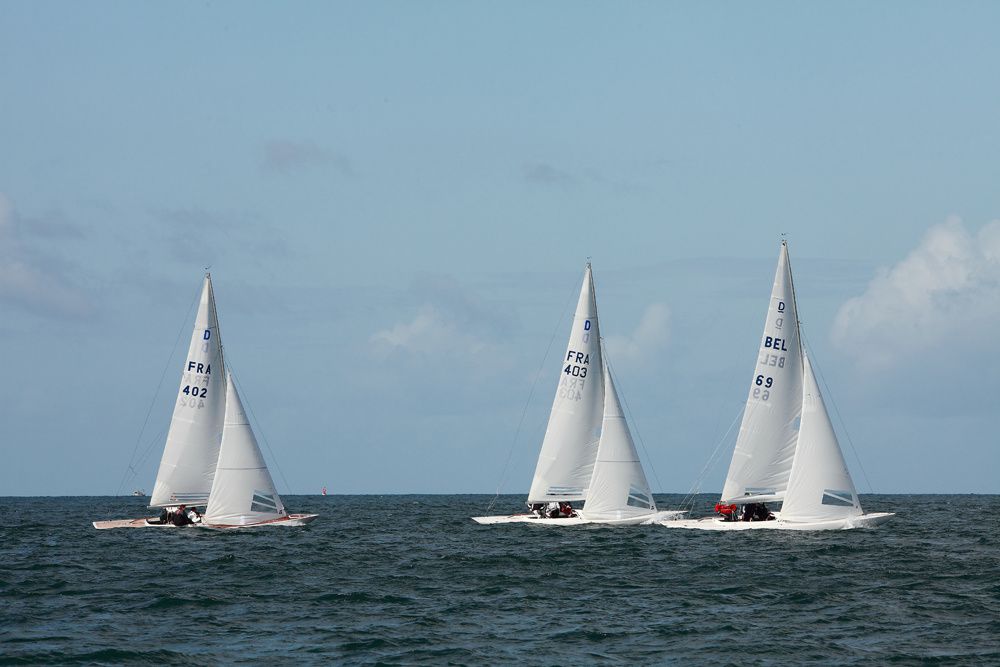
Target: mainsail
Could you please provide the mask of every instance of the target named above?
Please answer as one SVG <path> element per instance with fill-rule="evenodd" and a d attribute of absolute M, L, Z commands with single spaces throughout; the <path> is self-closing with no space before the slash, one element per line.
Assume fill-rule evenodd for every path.
<path fill-rule="evenodd" d="M 242 525 L 254 524 L 278 518 L 286 514 L 248 420 L 234 382 L 227 372 L 227 387 L 225 423 L 214 481 L 204 518 L 205 524 Z"/>
<path fill-rule="evenodd" d="M 556 392 L 528 498 L 529 503 L 539 502 L 584 500 L 593 471 L 601 429 L 604 399 L 599 327 L 591 267 L 588 261 L 585 273 L 566 353 L 560 363 L 560 380 Z"/>
<path fill-rule="evenodd" d="M 863 514 L 860 503 L 808 358 L 803 353 L 803 385 L 801 426 L 787 489 L 782 506 L 781 519 L 791 521 L 819 521 L 844 518 Z"/>
<path fill-rule="evenodd" d="M 722 495 L 722 502 L 734 502 L 748 495 L 763 499 L 781 497 L 786 490 L 797 441 L 802 400 L 802 366 L 797 313 L 786 242 L 782 241 L 776 273 L 762 339 L 738 437 Z"/>
<path fill-rule="evenodd" d="M 610 371 L 605 363 L 604 368 L 604 401 L 603 424 L 595 463 L 585 506 L 580 515 L 587 520 L 619 520 L 651 513 L 656 511 L 655 503 L 624 416 Z"/>
<path fill-rule="evenodd" d="M 214 296 L 210 274 L 206 274 L 199 307 L 187 357 L 184 363 L 177 399 L 150 503 L 151 507 L 181 504 L 206 505 L 212 487 L 218 458 L 226 406 L 226 376 Z"/>

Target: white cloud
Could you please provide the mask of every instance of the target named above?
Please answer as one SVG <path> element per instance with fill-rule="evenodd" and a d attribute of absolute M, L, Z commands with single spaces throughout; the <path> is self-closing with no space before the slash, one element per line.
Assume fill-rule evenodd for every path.
<path fill-rule="evenodd" d="M 984 225 L 976 234 L 971 234 L 959 219 L 953 218 L 930 229 L 917 248 L 895 266 L 880 271 L 863 294 L 844 303 L 838 311 L 832 333 L 833 342 L 863 365 L 876 369 L 888 368 L 913 355 L 931 352 L 946 352 L 950 357 L 961 347 L 969 347 L 996 338 L 991 335 L 1000 323 L 1000 220 Z"/>
<path fill-rule="evenodd" d="M 371 338 L 377 349 L 384 357 L 398 351 L 423 357 L 465 357 L 476 358 L 492 346 L 485 341 L 463 330 L 456 320 L 434 305 L 423 305 L 412 320 L 377 332 Z"/>
<path fill-rule="evenodd" d="M 406 294 L 406 303 L 422 304 L 413 313 L 412 317 L 376 332 L 370 338 L 374 355 L 382 359 L 421 365 L 440 372 L 459 372 L 467 370 L 490 372 L 499 372 L 509 366 L 509 355 L 501 354 L 499 332 L 508 332 L 515 326 L 514 319 L 499 305 L 485 303 L 467 290 L 452 277 L 443 275 L 422 275 L 415 279 Z"/>
<path fill-rule="evenodd" d="M 634 332 L 629 336 L 606 336 L 605 341 L 612 365 L 634 367 L 644 364 L 653 355 L 663 350 L 669 341 L 670 333 L 670 312 L 668 307 L 661 303 L 653 303 L 646 308 Z"/>

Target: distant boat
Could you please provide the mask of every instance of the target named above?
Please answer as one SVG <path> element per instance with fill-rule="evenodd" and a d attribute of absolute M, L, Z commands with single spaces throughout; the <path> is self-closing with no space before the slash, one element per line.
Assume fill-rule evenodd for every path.
<path fill-rule="evenodd" d="M 145 491 L 140 489 L 136 489 L 135 491 L 134 489 L 131 495 L 135 497 L 145 497 L 146 495 Z"/>
<path fill-rule="evenodd" d="M 602 351 L 591 265 L 587 262 L 566 354 L 560 361 L 559 381 L 527 502 L 533 512 L 504 516 L 472 517 L 479 524 L 492 524 L 521 522 L 542 525 L 563 526 L 595 523 L 625 525 L 642 523 L 682 514 L 678 512 L 658 512 L 621 408 L 617 392 Z M 563 516 L 551 518 L 546 508 L 553 505 L 564 507 Z M 585 501 L 582 509 L 569 511 L 571 502 Z"/>
<path fill-rule="evenodd" d="M 170 508 L 183 504 L 189 508 L 206 507 L 199 526 L 222 529 L 277 525 L 294 526 L 303 525 L 317 518 L 317 514 L 288 514 L 279 497 L 246 415 L 234 382 L 224 360 L 211 276 L 206 273 L 198 312 L 187 358 L 184 365 L 176 403 L 149 507 Z M 96 529 L 174 526 L 152 519 L 133 519 L 92 522 Z"/>
<path fill-rule="evenodd" d="M 712 530 L 776 529 L 781 530 L 831 530 L 874 526 L 888 520 L 892 513 L 864 513 L 833 428 L 808 357 L 802 347 L 793 282 L 786 242 L 782 241 L 766 322 L 741 426 L 722 495 L 716 507 L 721 516 L 661 522 L 667 527 Z M 761 512 L 761 520 L 739 521 L 740 507 Z M 773 520 L 764 520 L 766 502 L 782 502 L 782 510 L 771 513 Z"/>
<path fill-rule="evenodd" d="M 327 494 L 327 488 L 324 486 L 323 486 L 321 491 L 321 495 L 326 496 Z"/>

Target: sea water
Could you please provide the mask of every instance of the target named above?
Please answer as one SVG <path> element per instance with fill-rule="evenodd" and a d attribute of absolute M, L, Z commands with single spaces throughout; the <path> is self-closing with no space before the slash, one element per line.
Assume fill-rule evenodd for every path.
<path fill-rule="evenodd" d="M 658 526 L 610 527 L 549 527 L 519 524 L 479 526 L 468 517 L 485 513 L 491 496 L 287 496 L 289 510 L 322 515 L 308 527 L 219 532 L 191 528 L 96 531 L 91 520 L 148 515 L 142 498 L 2 498 L 0 502 L 0 664 L 521 664 L 570 665 L 600 663 L 629 665 L 1000 664 L 1000 496 L 862 496 L 866 510 L 899 513 L 876 529 L 806 533 L 778 531 L 724 533 L 665 529 Z M 493 513 L 521 511 L 523 496 L 502 496 Z M 695 514 L 704 514 L 716 500 L 708 495 L 697 498 Z M 681 496 L 656 496 L 661 508 L 677 507 Z"/>

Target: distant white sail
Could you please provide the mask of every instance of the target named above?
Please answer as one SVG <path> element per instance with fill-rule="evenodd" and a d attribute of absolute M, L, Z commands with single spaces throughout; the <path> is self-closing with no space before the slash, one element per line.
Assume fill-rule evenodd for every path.
<path fill-rule="evenodd" d="M 589 262 L 586 269 L 566 353 L 560 361 L 559 381 L 528 498 L 529 503 L 555 501 L 585 500 L 597 452 L 603 414 L 604 392 L 598 318 L 591 269 Z"/>
<path fill-rule="evenodd" d="M 787 490 L 780 513 L 783 520 L 803 522 L 845 518 L 863 514 L 860 503 L 808 358 L 803 353 L 803 385 L 801 426 Z"/>
<path fill-rule="evenodd" d="M 215 477 L 204 518 L 205 524 L 240 525 L 256 524 L 281 517 L 287 513 L 277 492 L 251 427 L 234 383 L 227 373 L 227 404 L 225 424 Z"/>
<path fill-rule="evenodd" d="M 150 507 L 182 504 L 205 505 L 212 487 L 219 450 L 226 407 L 226 376 L 213 289 L 210 275 L 206 274 L 202 293 L 188 354 L 184 363 L 178 395 L 151 499 Z"/>
<path fill-rule="evenodd" d="M 604 369 L 604 388 L 605 398 L 602 430 L 592 477 L 585 505 L 580 514 L 585 520 L 619 520 L 656 512 L 656 506 L 620 404 L 617 392 L 610 372 L 605 364 Z"/>
<path fill-rule="evenodd" d="M 739 433 L 722 495 L 722 502 L 732 502 L 745 496 L 780 497 L 786 490 L 796 446 L 802 398 L 802 366 L 796 306 L 786 242 L 782 243 L 771 298 L 753 377 Z"/>

